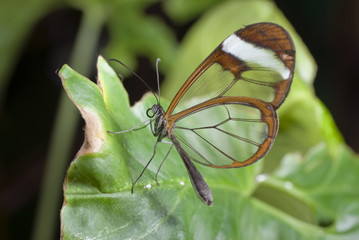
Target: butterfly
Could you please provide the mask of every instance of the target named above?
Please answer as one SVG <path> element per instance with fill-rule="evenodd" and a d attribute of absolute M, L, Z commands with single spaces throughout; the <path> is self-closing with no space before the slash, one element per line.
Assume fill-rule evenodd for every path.
<path fill-rule="evenodd" d="M 210 207 L 213 203 L 213 198 L 210 188 L 195 166 L 193 162 L 214 168 L 235 168 L 247 166 L 261 159 L 270 149 L 278 132 L 279 122 L 276 111 L 284 101 L 289 92 L 293 76 L 295 61 L 295 49 L 292 39 L 285 29 L 274 23 L 265 22 L 250 25 L 238 30 L 224 40 L 195 70 L 184 83 L 175 96 L 165 112 L 159 101 L 147 110 L 148 122 L 154 135 L 157 139 L 153 155 L 132 187 L 132 193 L 135 185 L 155 155 L 157 144 L 167 137 L 175 148 L 182 159 L 187 170 L 193 187 L 199 198 Z M 125 131 L 110 133 L 121 133 Z"/>

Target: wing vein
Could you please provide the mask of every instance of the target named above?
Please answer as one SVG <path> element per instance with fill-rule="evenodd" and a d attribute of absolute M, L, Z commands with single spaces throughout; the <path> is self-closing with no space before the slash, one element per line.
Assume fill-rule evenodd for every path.
<path fill-rule="evenodd" d="M 260 147 L 261 145 L 261 144 L 249 139 L 245 138 L 239 136 L 223 130 L 223 129 L 218 128 L 214 128 L 228 135 L 237 139 L 251 144 L 255 146 Z"/>
<path fill-rule="evenodd" d="M 232 86 L 238 81 L 238 79 L 234 79 L 217 97 L 222 97 L 225 93 L 229 91 Z"/>
<path fill-rule="evenodd" d="M 213 144 L 207 140 L 202 136 L 198 133 L 196 131 L 192 130 L 192 132 L 193 132 L 202 139 L 206 142 L 216 150 L 221 153 L 221 154 L 225 156 L 233 161 L 237 161 L 237 160 L 233 158 L 221 150 Z M 215 129 L 217 129 L 216 127 Z"/>
<path fill-rule="evenodd" d="M 206 162 L 208 163 L 208 165 L 211 165 L 211 162 L 209 161 L 199 152 L 191 145 L 179 134 L 177 134 L 176 137 L 182 142 L 190 149 Z M 194 161 L 203 165 L 207 165 L 203 163 L 197 160 L 188 154 L 190 158 Z M 188 129 L 186 130 L 190 130 L 192 129 Z"/>
<path fill-rule="evenodd" d="M 273 87 L 273 89 L 276 85 L 276 83 L 268 82 L 266 82 L 262 81 L 249 78 L 243 77 L 242 75 L 241 80 L 251 83 L 264 86 Z"/>

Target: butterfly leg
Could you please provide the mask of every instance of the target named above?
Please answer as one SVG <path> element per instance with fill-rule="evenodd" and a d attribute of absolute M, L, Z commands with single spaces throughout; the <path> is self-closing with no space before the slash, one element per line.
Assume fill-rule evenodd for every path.
<path fill-rule="evenodd" d="M 149 119 L 145 121 L 140 123 L 137 125 L 127 130 L 120 131 L 116 132 L 108 131 L 107 132 L 111 134 L 120 134 L 133 131 L 139 130 L 144 128 L 148 126 L 149 125 L 151 126 L 151 130 L 152 130 L 151 119 Z M 141 126 L 142 125 L 144 126 Z M 139 127 L 140 126 L 142 127 Z"/>
<path fill-rule="evenodd" d="M 135 185 L 142 176 L 145 171 L 153 159 L 156 153 L 157 145 L 159 142 L 160 141 L 156 141 L 154 148 L 154 149 L 153 153 L 151 157 L 140 174 L 134 182 L 131 189 L 131 193 L 135 192 L 134 191 L 134 189 Z"/>
<path fill-rule="evenodd" d="M 155 180 L 158 186 L 159 185 L 160 185 L 158 181 L 158 175 L 161 168 L 165 160 L 168 156 L 171 151 L 173 146 L 172 142 L 169 142 L 172 144 L 169 150 L 162 161 L 157 171 L 155 176 Z"/>

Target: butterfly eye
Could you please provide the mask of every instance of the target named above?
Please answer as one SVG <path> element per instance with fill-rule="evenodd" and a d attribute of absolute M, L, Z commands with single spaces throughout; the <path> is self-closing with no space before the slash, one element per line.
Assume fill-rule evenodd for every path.
<path fill-rule="evenodd" d="M 148 108 L 146 112 L 147 117 L 152 118 L 154 117 L 155 113 L 153 112 L 152 108 Z M 151 115 L 150 113 L 151 110 Z"/>

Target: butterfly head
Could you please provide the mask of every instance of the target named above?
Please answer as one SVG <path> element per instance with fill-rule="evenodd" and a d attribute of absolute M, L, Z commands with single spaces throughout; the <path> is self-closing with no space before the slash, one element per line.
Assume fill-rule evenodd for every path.
<path fill-rule="evenodd" d="M 164 115 L 164 111 L 161 105 L 157 104 L 153 105 L 152 107 L 147 109 L 146 113 L 147 117 L 152 118 L 162 114 L 163 115 Z"/>
<path fill-rule="evenodd" d="M 167 132 L 166 121 L 164 118 L 165 112 L 160 104 L 156 104 L 149 108 L 146 113 L 149 118 L 154 118 L 154 126 L 153 131 L 154 135 L 159 137 L 159 141 L 166 136 L 167 136 Z"/>

